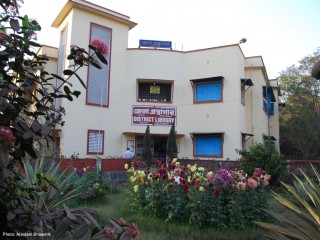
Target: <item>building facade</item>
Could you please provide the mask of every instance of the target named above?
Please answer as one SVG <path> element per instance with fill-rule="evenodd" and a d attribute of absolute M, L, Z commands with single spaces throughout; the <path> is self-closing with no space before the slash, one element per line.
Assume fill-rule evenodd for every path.
<path fill-rule="evenodd" d="M 62 75 L 62 71 L 68 67 L 69 63 L 66 57 L 72 44 L 85 48 L 94 39 L 99 39 L 108 45 L 107 64 L 101 71 L 92 67 L 80 69 L 77 73 L 86 82 L 87 90 L 83 88 L 76 77 L 70 79 L 74 88 L 83 92 L 78 98 L 71 102 L 65 99 L 56 101 L 56 107 L 62 106 L 66 109 L 65 126 L 55 132 L 57 154 L 69 157 L 76 152 L 82 158 L 121 156 L 128 146 L 138 158 L 141 153 L 143 136 L 148 124 L 152 138 L 152 148 L 155 158 L 161 159 L 165 157 L 167 137 L 171 126 L 175 126 L 179 154 L 180 158 L 216 159 L 221 160 L 240 158 L 235 149 L 242 149 L 262 141 L 263 134 L 275 137 L 275 145 L 279 146 L 278 95 L 277 81 L 268 79 L 262 56 L 245 57 L 239 44 L 187 51 L 177 51 L 160 46 L 128 48 L 128 33 L 136 24 L 129 17 L 83 0 L 69 0 L 51 25 L 61 30 L 60 47 L 54 51 L 45 45 L 41 51 L 51 50 L 46 54 L 59 55 L 56 64 L 57 73 Z M 57 85 L 63 84 L 57 80 Z"/>

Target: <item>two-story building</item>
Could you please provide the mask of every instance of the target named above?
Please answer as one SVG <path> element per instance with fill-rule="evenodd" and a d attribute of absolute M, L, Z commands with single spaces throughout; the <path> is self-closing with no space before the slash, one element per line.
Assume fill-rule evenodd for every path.
<path fill-rule="evenodd" d="M 42 52 L 59 57 L 51 61 L 56 63 L 57 73 L 62 75 L 62 71 L 68 67 L 69 63 L 66 57 L 69 52 L 69 46 L 73 44 L 86 48 L 93 39 L 99 39 L 108 45 L 107 64 L 101 70 L 91 67 L 81 69 L 78 73 L 86 82 L 87 90 L 83 89 L 77 78 L 70 79 L 74 88 L 82 91 L 80 97 L 71 102 L 65 99 L 56 101 L 56 106 L 62 106 L 66 109 L 65 126 L 55 131 L 56 143 L 56 152 L 69 158 L 73 153 L 78 153 L 81 158 L 120 156 L 128 146 L 132 149 L 136 156 L 140 156 L 143 145 L 142 141 L 147 125 L 149 125 L 152 138 L 152 146 L 155 158 L 165 157 L 166 141 L 171 126 L 175 125 L 179 157 L 206 159 L 233 160 L 240 157 L 235 151 L 262 141 L 263 134 L 275 137 L 275 144 L 279 147 L 278 99 L 278 88 L 276 80 L 269 80 L 263 60 L 261 56 L 245 57 L 239 44 L 215 47 L 190 51 L 178 51 L 170 49 L 170 42 L 142 41 L 139 48 L 128 48 L 128 32 L 138 24 L 131 21 L 129 17 L 83 0 L 69 0 L 57 16 L 52 25 L 60 30 L 61 34 L 59 48 L 55 50 L 44 45 Z M 57 80 L 57 85 L 63 84 Z"/>

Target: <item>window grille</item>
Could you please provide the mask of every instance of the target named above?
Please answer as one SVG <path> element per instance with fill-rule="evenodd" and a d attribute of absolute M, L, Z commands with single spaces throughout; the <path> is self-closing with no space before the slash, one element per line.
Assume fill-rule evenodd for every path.
<path fill-rule="evenodd" d="M 167 102 L 171 102 L 171 93 L 172 89 L 171 88 L 172 84 L 160 83 L 155 83 L 151 82 L 149 83 L 141 82 L 137 85 L 139 86 L 138 95 L 138 100 L 141 101 L 152 101 Z"/>

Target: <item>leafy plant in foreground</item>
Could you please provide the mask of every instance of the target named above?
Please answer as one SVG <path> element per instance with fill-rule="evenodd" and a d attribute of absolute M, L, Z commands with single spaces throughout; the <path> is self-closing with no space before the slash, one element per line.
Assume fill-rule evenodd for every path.
<path fill-rule="evenodd" d="M 290 219 L 275 212 L 268 210 L 264 210 L 280 222 L 279 225 L 261 222 L 254 222 L 258 225 L 276 234 L 277 238 L 270 236 L 265 236 L 270 239 L 278 239 L 313 240 L 320 239 L 320 186 L 319 188 L 320 180 L 320 176 L 316 169 L 311 165 L 316 178 L 316 182 L 302 170 L 300 170 L 305 180 L 305 181 L 295 175 L 294 174 L 295 179 L 304 191 L 303 196 L 298 193 L 294 187 L 285 183 L 281 182 L 284 187 L 291 195 L 292 199 L 284 197 L 277 193 L 273 192 L 272 194 L 274 198 L 297 218 L 293 219 Z M 302 198 L 307 194 L 308 199 Z"/>
<path fill-rule="evenodd" d="M 40 236 L 53 236 L 58 239 L 67 235 L 75 239 L 82 238 L 90 229 L 93 237 L 97 237 L 96 234 L 103 233 L 103 238 L 113 239 L 117 237 L 124 239 L 128 239 L 137 235 L 138 231 L 129 231 L 130 235 L 125 230 L 128 226 L 120 226 L 121 230 L 107 237 L 105 228 L 97 220 L 94 212 L 84 208 L 70 209 L 65 205 L 61 208 L 55 208 L 70 196 L 56 198 L 63 187 L 58 184 L 64 185 L 63 180 L 57 184 L 54 178 L 39 172 L 29 164 L 25 163 L 26 177 L 13 169 L 16 160 L 21 161 L 28 156 L 34 159 L 38 157 L 38 152 L 35 146 L 39 144 L 39 149 L 43 150 L 43 143 L 52 139 L 51 132 L 57 126 L 64 125 L 62 118 L 65 113 L 62 107 L 56 109 L 55 102 L 57 98 L 65 98 L 71 101 L 80 95 L 80 91 L 73 90 L 69 81 L 73 76 L 85 87 L 84 83 L 77 73 L 81 67 L 91 65 L 101 70 L 100 64 L 107 64 L 105 57 L 108 47 L 99 39 L 92 40 L 89 45 L 90 53 L 75 45 L 71 46 L 70 53 L 67 57 L 71 64 L 69 68 L 63 71 L 63 77 L 53 73 L 49 74 L 44 68 L 49 59 L 45 56 L 37 55 L 37 48 L 42 46 L 36 42 L 36 32 L 42 29 L 36 20 L 19 14 L 19 7 L 23 0 L 1 0 L 0 5 L 1 10 L 0 15 L 0 224 L 2 232 L 2 239 L 10 239 L 10 234 L 26 233 L 23 239 L 36 233 Z M 49 170 L 53 173 L 57 170 L 56 165 Z M 55 81 L 62 81 L 61 85 L 56 86 Z"/>

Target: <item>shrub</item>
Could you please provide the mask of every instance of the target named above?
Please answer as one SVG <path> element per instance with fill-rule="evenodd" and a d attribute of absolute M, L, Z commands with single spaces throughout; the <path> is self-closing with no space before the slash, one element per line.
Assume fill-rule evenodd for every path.
<path fill-rule="evenodd" d="M 254 222 L 258 225 L 278 235 L 277 239 L 320 239 L 320 190 L 319 186 L 320 182 L 320 175 L 312 165 L 313 171 L 317 181 L 312 180 L 310 176 L 300 169 L 303 176 L 303 180 L 295 175 L 296 185 L 300 185 L 299 192 L 297 186 L 294 187 L 285 183 L 281 182 L 286 191 L 290 193 L 290 199 L 274 192 L 272 194 L 274 198 L 278 201 L 278 203 L 285 207 L 288 212 L 294 214 L 295 218 L 290 219 L 286 216 L 265 209 L 266 212 L 279 221 L 279 225 L 261 222 Z M 271 237 L 265 236 L 271 239 L 276 239 Z"/>
<path fill-rule="evenodd" d="M 261 208 L 266 206 L 267 202 L 265 188 L 268 184 L 271 177 L 264 171 L 257 168 L 252 176 L 248 177 L 243 171 L 237 171 L 221 169 L 216 173 L 196 165 L 184 167 L 174 159 L 168 166 L 157 160 L 155 167 L 146 169 L 146 171 L 137 169 L 133 165 L 128 169 L 132 203 L 132 209 L 136 211 L 142 211 L 165 220 L 181 223 L 189 223 L 200 227 L 205 226 L 213 226 L 217 228 L 244 228 L 251 225 L 252 220 L 262 220 L 265 215 Z"/>
<path fill-rule="evenodd" d="M 74 176 L 71 180 L 70 184 L 72 187 L 77 189 L 78 196 L 77 200 L 81 201 L 85 201 L 96 198 L 101 197 L 105 195 L 107 186 L 103 176 L 102 172 L 97 170 L 95 167 L 91 167 L 87 166 L 82 169 L 76 169 L 76 173 Z"/>
<path fill-rule="evenodd" d="M 261 168 L 268 172 L 268 174 L 272 175 L 272 183 L 276 183 L 281 174 L 285 168 L 286 162 L 284 158 L 282 157 L 272 141 L 269 136 L 263 136 L 263 143 L 256 144 L 251 146 L 249 150 L 239 150 L 238 153 L 242 156 L 241 161 L 241 168 L 246 172 L 252 174 L 257 167 Z"/>

